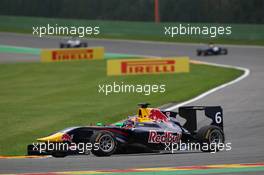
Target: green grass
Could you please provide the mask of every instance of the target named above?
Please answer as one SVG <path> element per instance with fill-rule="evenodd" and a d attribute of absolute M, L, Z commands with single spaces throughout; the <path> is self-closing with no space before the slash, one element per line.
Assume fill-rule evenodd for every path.
<path fill-rule="evenodd" d="M 47 24 L 55 25 L 56 24 L 63 26 L 100 26 L 101 34 L 95 37 L 101 38 L 122 39 L 147 40 L 155 41 L 178 42 L 187 42 L 206 43 L 210 42 L 230 44 L 264 45 L 264 25 L 240 24 L 220 24 L 223 26 L 232 26 L 232 33 L 231 35 L 219 37 L 214 39 L 202 36 L 186 36 L 170 38 L 170 37 L 164 35 L 164 26 L 176 26 L 180 23 L 163 23 L 157 24 L 149 22 L 135 22 L 113 21 L 86 20 L 66 19 L 37 18 L 35 17 L 22 17 L 4 16 L 0 16 L 0 31 L 10 32 L 27 33 L 33 33 L 32 26 L 47 26 Z M 219 24 L 211 24 L 193 23 L 191 25 L 200 26 L 204 26 L 221 25 Z"/>
<path fill-rule="evenodd" d="M 41 50 L 42 49 L 36 48 L 24 47 L 20 47 L 8 45 L 1 45 L 0 43 L 0 53 L 10 53 L 23 54 L 27 54 L 36 55 L 40 56 Z M 104 56 L 105 59 L 111 59 L 130 58 L 134 58 L 138 56 L 129 54 L 111 53 L 105 53 Z"/>
<path fill-rule="evenodd" d="M 26 153 L 26 145 L 33 142 L 37 138 L 66 127 L 78 125 L 85 125 L 102 121 L 105 123 L 111 123 L 127 117 L 127 116 L 135 113 L 137 108 L 136 104 L 140 102 L 150 102 L 153 106 L 157 106 L 171 102 L 180 102 L 191 98 L 205 91 L 239 76 L 243 73 L 238 70 L 202 65 L 191 65 L 191 73 L 160 75 L 128 76 L 123 76 L 107 77 L 105 71 L 106 61 L 79 61 L 81 62 L 47 63 L 46 64 L 36 63 L 0 64 L 0 126 L 2 133 L 0 140 L 0 155 L 22 155 Z M 112 84 L 114 81 L 119 83 L 123 82 L 127 84 L 166 84 L 166 93 L 158 93 L 147 96 L 140 94 L 131 93 L 111 94 L 107 96 L 98 92 L 98 84 Z"/>

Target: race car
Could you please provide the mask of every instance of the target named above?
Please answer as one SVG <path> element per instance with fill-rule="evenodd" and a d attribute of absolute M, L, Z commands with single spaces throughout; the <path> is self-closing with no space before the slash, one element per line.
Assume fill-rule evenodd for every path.
<path fill-rule="evenodd" d="M 82 42 L 81 40 L 74 38 L 72 38 L 68 40 L 64 43 L 60 43 L 60 48 L 75 48 L 88 47 L 88 46 L 87 42 Z"/>
<path fill-rule="evenodd" d="M 171 146 L 176 146 L 173 144 L 184 143 L 209 144 L 214 144 L 214 146 L 207 149 L 202 148 L 198 151 L 210 152 L 213 149 L 218 151 L 217 145 L 225 142 L 225 138 L 223 128 L 223 121 L 222 108 L 219 106 L 190 106 L 180 107 L 178 112 L 168 111 L 157 108 L 149 108 L 149 103 L 141 103 L 136 115 L 128 117 L 126 120 L 105 126 L 101 123 L 99 123 L 95 126 L 83 126 L 67 128 L 63 130 L 54 133 L 46 137 L 36 139 L 40 142 L 28 145 L 28 155 L 51 155 L 55 157 L 64 157 L 68 155 L 84 154 L 88 154 L 92 153 L 96 156 L 109 156 L 113 154 L 122 154 L 170 151 Z M 205 116 L 210 120 L 210 124 L 197 129 L 197 120 L 196 111 L 201 110 L 205 112 Z M 181 117 L 187 121 L 182 126 L 177 119 L 179 117 Z"/>
<path fill-rule="evenodd" d="M 228 52 L 227 48 L 219 47 L 221 46 L 216 46 L 212 44 L 209 44 L 209 46 L 202 48 L 197 49 L 197 56 L 201 56 L 214 55 L 227 55 L 228 53 Z"/>

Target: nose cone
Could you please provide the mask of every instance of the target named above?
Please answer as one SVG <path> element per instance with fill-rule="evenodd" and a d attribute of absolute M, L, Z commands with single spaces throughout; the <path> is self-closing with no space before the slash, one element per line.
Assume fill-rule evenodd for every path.
<path fill-rule="evenodd" d="M 45 142 L 49 142 L 47 141 L 52 142 L 62 142 L 63 141 L 62 136 L 63 138 L 63 133 L 58 132 L 60 133 L 56 133 L 52 135 L 45 137 L 36 139 L 38 140 L 36 141 Z"/>

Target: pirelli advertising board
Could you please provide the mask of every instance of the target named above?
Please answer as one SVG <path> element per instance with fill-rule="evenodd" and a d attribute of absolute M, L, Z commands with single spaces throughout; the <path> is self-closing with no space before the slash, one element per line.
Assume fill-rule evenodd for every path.
<path fill-rule="evenodd" d="M 152 74 L 168 74 L 184 72 L 189 72 L 189 58 L 187 57 L 174 57 L 172 58 L 154 58 L 134 59 L 130 59 L 112 60 L 108 60 L 107 63 L 107 74 L 108 76 L 119 75 L 131 75 Z"/>
<path fill-rule="evenodd" d="M 56 62 L 67 61 L 86 60 L 90 60 L 103 59 L 104 57 L 104 48 L 102 47 L 96 47 L 92 48 L 80 48 L 62 49 L 43 49 L 41 52 L 41 62 Z"/>

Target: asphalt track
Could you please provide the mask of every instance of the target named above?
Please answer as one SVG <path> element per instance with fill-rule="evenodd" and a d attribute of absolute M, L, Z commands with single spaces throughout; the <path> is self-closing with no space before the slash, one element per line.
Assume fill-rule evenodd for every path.
<path fill-rule="evenodd" d="M 118 53 L 146 55 L 165 56 L 180 56 L 185 55 L 189 56 L 193 59 L 215 63 L 238 66 L 244 67 L 250 69 L 251 73 L 248 77 L 239 82 L 218 91 L 190 104 L 191 105 L 222 105 L 224 110 L 224 128 L 226 137 L 226 141 L 232 143 L 232 151 L 220 152 L 215 154 L 207 153 L 196 153 L 156 154 L 132 155 L 116 155 L 109 157 L 79 156 L 60 159 L 53 158 L 35 159 L 0 159 L 0 173 L 23 173 L 65 171 L 100 170 L 115 169 L 157 167 L 169 167 L 193 165 L 221 164 L 238 163 L 249 163 L 264 162 L 264 152 L 263 148 L 264 142 L 264 81 L 264 47 L 244 46 L 226 46 L 229 50 L 229 56 L 223 56 L 195 57 L 195 51 L 199 44 L 174 44 L 129 41 L 95 40 L 89 39 L 89 46 L 104 46 L 107 52 Z M 28 35 L 21 35 L 4 33 L 0 34 L 0 44 L 28 47 L 44 48 L 57 47 L 61 39 L 57 38 L 39 38 Z M 34 55 L 20 55 L 18 54 L 0 53 L 0 62 L 12 62 L 39 61 L 38 57 Z"/>

